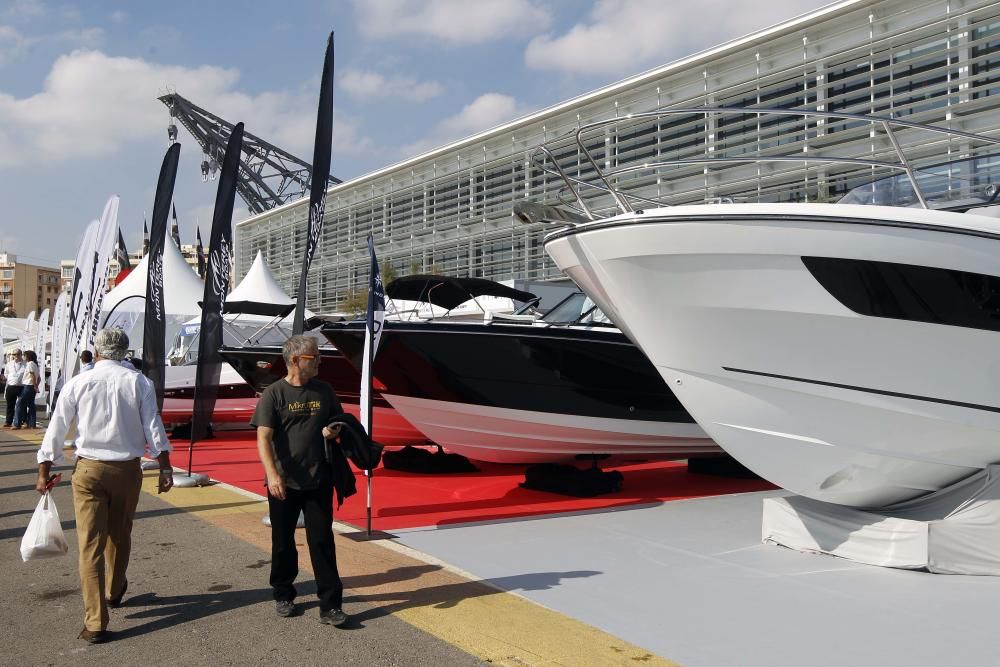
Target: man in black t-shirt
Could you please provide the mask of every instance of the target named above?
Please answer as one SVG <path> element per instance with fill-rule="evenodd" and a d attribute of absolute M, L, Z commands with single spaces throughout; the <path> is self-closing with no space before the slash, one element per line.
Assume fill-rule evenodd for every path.
<path fill-rule="evenodd" d="M 272 559 L 270 579 L 278 615 L 286 618 L 296 614 L 294 581 L 298 573 L 298 558 L 294 533 L 300 511 L 304 515 L 306 536 L 320 600 L 320 622 L 343 627 L 350 618 L 342 611 L 343 587 L 337 568 L 332 527 L 333 480 L 331 466 L 326 457 L 326 440 L 337 437 L 339 425 L 332 429 L 327 426 L 342 409 L 331 386 L 315 379 L 321 358 L 315 339 L 307 336 L 292 336 L 283 345 L 283 355 L 288 371 L 285 377 L 267 387 L 262 394 L 250 424 L 257 428 L 258 452 L 265 471 L 272 533 Z"/>

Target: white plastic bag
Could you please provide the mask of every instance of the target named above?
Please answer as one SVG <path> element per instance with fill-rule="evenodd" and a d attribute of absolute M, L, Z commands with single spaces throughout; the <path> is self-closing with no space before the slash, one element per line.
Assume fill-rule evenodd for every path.
<path fill-rule="evenodd" d="M 61 555 L 69 551 L 63 532 L 58 512 L 49 492 L 42 495 L 29 523 L 20 545 L 21 554 L 23 561 Z"/>

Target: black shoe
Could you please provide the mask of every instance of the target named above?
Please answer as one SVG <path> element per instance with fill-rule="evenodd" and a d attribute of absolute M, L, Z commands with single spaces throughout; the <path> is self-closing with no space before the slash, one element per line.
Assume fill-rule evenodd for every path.
<path fill-rule="evenodd" d="M 349 622 L 350 618 L 342 609 L 332 609 L 320 612 L 320 622 L 323 624 L 332 625 L 336 627 L 343 627 Z"/>
<path fill-rule="evenodd" d="M 296 606 L 293 601 L 287 600 L 278 600 L 276 603 L 276 612 L 278 616 L 286 618 L 294 616 L 296 611 Z"/>
<path fill-rule="evenodd" d="M 108 641 L 110 637 L 110 633 L 105 630 L 94 631 L 84 628 L 79 635 L 78 638 L 83 640 L 90 644 L 99 644 Z"/>
<path fill-rule="evenodd" d="M 128 581 L 126 580 L 123 586 L 121 593 L 116 597 L 112 598 L 108 598 L 107 602 L 108 608 L 118 608 L 122 606 L 123 599 L 127 591 L 128 585 Z"/>

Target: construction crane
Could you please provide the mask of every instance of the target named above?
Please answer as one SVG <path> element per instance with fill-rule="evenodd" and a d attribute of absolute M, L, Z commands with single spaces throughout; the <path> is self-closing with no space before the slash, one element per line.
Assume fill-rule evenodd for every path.
<path fill-rule="evenodd" d="M 237 186 L 237 191 L 245 202 L 251 214 L 258 214 L 310 194 L 311 165 L 245 130 Z M 224 157 L 225 149 L 234 125 L 214 114 L 199 107 L 176 93 L 168 93 L 157 98 L 169 109 L 170 119 L 167 131 L 170 144 L 178 139 L 177 120 L 181 123 L 195 139 L 204 152 L 201 171 L 203 181 L 214 180 Z M 328 181 L 333 185 L 341 183 L 340 179 L 331 176 Z"/>

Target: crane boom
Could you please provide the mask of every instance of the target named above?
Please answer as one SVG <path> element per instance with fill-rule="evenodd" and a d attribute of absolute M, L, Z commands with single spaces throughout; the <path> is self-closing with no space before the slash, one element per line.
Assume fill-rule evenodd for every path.
<path fill-rule="evenodd" d="M 309 195 L 311 172 L 310 164 L 246 131 L 244 135 L 237 187 L 237 191 L 248 206 L 250 213 L 255 215 Z M 234 125 L 222 118 L 196 105 L 176 93 L 168 93 L 157 98 L 170 110 L 171 122 L 168 128 L 168 136 L 172 142 L 178 137 L 174 119 L 180 122 L 194 138 L 206 155 L 201 167 L 203 180 L 214 177 L 223 159 L 226 146 Z M 332 176 L 328 179 L 331 185 L 340 184 L 341 180 Z"/>

